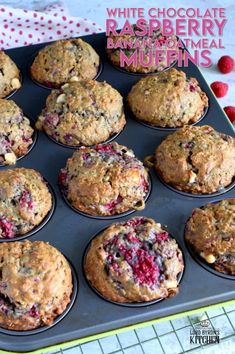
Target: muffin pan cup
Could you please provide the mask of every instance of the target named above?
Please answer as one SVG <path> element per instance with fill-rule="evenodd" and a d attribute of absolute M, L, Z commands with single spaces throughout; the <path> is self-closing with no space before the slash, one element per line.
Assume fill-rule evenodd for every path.
<path fill-rule="evenodd" d="M 190 216 L 185 225 L 184 234 L 184 241 L 189 253 L 192 257 L 197 263 L 208 271 L 215 275 L 226 279 L 233 280 L 235 281 L 235 276 L 217 271 L 213 266 L 213 264 L 210 264 L 204 259 L 195 251 L 193 246 L 187 241 L 185 236 L 187 224 L 190 218 Z M 207 205 L 208 204 L 215 204 L 219 202 L 224 199 L 222 199 L 215 201 L 211 201 L 197 208 L 201 208 Z"/>
<path fill-rule="evenodd" d="M 152 189 L 144 210 L 134 212 L 132 216 L 141 215 L 152 218 L 163 225 L 167 225 L 172 234 L 181 246 L 185 260 L 185 267 L 184 274 L 179 286 L 179 293 L 175 296 L 148 306 L 140 307 L 118 306 L 103 299 L 90 288 L 83 273 L 82 258 L 91 236 L 110 225 L 113 221 L 106 217 L 101 219 L 89 218 L 71 210 L 62 198 L 57 183 L 59 172 L 66 164 L 66 160 L 72 155 L 71 149 L 63 147 L 50 141 L 43 132 L 39 132 L 37 142 L 29 154 L 17 162 L 16 167 L 34 168 L 39 171 L 52 186 L 56 196 L 56 207 L 53 216 L 47 224 L 36 233 L 30 237 L 30 241 L 39 240 L 48 242 L 67 256 L 77 273 L 79 281 L 79 293 L 72 308 L 64 318 L 54 326 L 40 333 L 30 334 L 26 337 L 14 334 L 0 333 L 0 351 L 21 352 L 25 353 L 50 346 L 65 342 L 90 336 L 160 318 L 229 300 L 235 299 L 234 281 L 220 276 L 216 276 L 194 261 L 184 242 L 184 226 L 194 208 L 200 206 L 204 201 L 191 195 L 186 196 L 172 191 L 159 181 L 154 172 L 150 171 L 152 178 Z M 45 100 L 50 92 L 32 82 L 27 71 L 27 58 L 31 58 L 33 54 L 42 48 L 45 44 L 41 44 L 7 51 L 12 58 L 21 69 L 24 80 L 23 85 L 19 91 L 15 93 L 14 100 L 34 122 L 45 105 Z M 136 156 L 142 161 L 147 156 L 152 154 L 156 148 L 169 132 L 155 129 L 151 129 L 131 119 L 127 112 L 127 124 L 122 132 L 116 139 L 118 143 L 133 149 Z M 125 99 L 132 86 L 139 80 L 140 76 L 130 74 L 115 69 L 110 63 L 105 53 L 106 39 L 105 34 L 97 34 L 83 38 L 92 45 L 100 56 L 103 63 L 103 71 L 97 80 L 105 80 L 120 92 Z M 199 124 L 210 124 L 217 130 L 234 136 L 234 129 L 226 117 L 197 67 L 190 63 L 188 68 L 181 68 L 189 76 L 196 77 L 202 89 L 209 97 L 210 104 L 207 114 Z M 235 197 L 235 187 L 225 192 L 222 198 L 230 198 Z M 206 198 L 205 203 L 221 199 L 221 196 L 210 195 Z M 119 215 L 114 221 L 124 221 L 130 217 Z M 4 169 L 9 167 L 0 167 Z"/>
<path fill-rule="evenodd" d="M 0 238 L 0 243 L 3 242 L 9 242 L 20 241 L 32 236 L 42 229 L 49 221 L 53 215 L 54 212 L 56 207 L 56 199 L 55 194 L 51 185 L 45 180 L 44 181 L 47 186 L 52 198 L 52 206 L 51 208 L 43 220 L 36 226 L 30 231 L 24 234 L 25 235 L 16 236 L 12 238 Z"/>
<path fill-rule="evenodd" d="M 161 131 L 165 131 L 170 133 L 175 131 L 183 127 L 162 127 L 149 124 L 148 123 L 141 120 L 136 117 L 129 109 L 129 116 L 131 116 L 131 118 L 135 120 L 139 123 L 149 128 Z M 189 123 L 188 125 L 194 126 L 196 125 L 203 120 L 206 115 L 208 111 L 208 107 L 206 107 L 202 115 L 197 121 L 193 123 Z"/>
<path fill-rule="evenodd" d="M 36 328 L 35 329 L 22 331 L 5 329 L 4 328 L 0 328 L 0 335 L 3 334 L 18 336 L 25 336 L 34 335 L 38 333 L 41 333 L 51 328 L 61 321 L 69 312 L 72 308 L 74 304 L 75 300 L 77 296 L 79 286 L 76 273 L 73 267 L 69 261 L 67 258 L 67 260 L 69 263 L 71 269 L 73 286 L 70 301 L 63 313 L 56 317 L 52 325 L 48 326 L 44 326 Z"/>
<path fill-rule="evenodd" d="M 27 153 L 23 155 L 18 158 L 17 157 L 17 161 L 21 160 L 22 159 L 28 155 L 34 147 L 37 141 L 38 136 L 38 132 L 35 128 L 31 126 L 34 130 L 32 137 L 32 143 L 29 147 Z M 8 165 L 0 164 L 0 167 L 6 166 L 11 167 L 13 167 L 17 164 L 13 165 Z M 31 119 L 25 115 L 24 116 L 29 119 Z"/>
<path fill-rule="evenodd" d="M 59 186 L 61 194 L 62 197 L 67 205 L 74 211 L 84 216 L 92 219 L 103 220 L 109 220 L 118 219 L 122 217 L 130 215 L 136 212 L 138 210 L 132 209 L 131 209 L 125 212 L 108 216 L 101 216 L 91 215 L 87 213 L 81 211 L 72 206 L 72 205 L 67 198 L 66 194 L 63 190 L 63 188 Z M 148 190 L 144 199 L 146 205 L 148 199 L 151 193 L 152 187 L 152 179 L 150 174 L 148 174 L 149 189 Z"/>
<path fill-rule="evenodd" d="M 31 58 L 31 59 L 28 64 L 27 73 L 29 77 L 30 77 L 33 82 L 34 83 L 40 87 L 47 89 L 47 90 L 60 89 L 59 87 L 47 86 L 40 82 L 32 78 L 30 71 L 31 66 L 38 53 L 38 51 L 32 55 Z M 103 69 L 103 65 L 102 60 L 101 60 L 99 65 L 97 73 L 94 78 L 91 79 L 96 80 L 101 74 Z M 63 86 L 62 84 L 61 86 Z"/>
<path fill-rule="evenodd" d="M 86 257 L 91 245 L 91 242 L 102 233 L 106 230 L 105 229 L 101 229 L 96 235 L 92 237 L 87 246 L 84 253 L 83 258 L 83 274 L 86 279 L 87 282 L 91 289 L 99 296 L 106 301 L 119 306 L 130 307 L 134 308 L 141 307 L 145 307 L 159 302 L 165 300 L 165 298 L 158 298 L 150 301 L 140 302 L 121 302 L 113 301 L 107 298 L 98 291 L 91 283 L 87 278 L 85 272 L 85 263 Z M 183 277 L 184 271 L 184 270 L 178 274 L 177 279 L 179 285 Z M 177 240 L 178 246 L 182 253 L 183 258 L 183 262 L 185 263 L 183 250 Z M 169 234 L 170 238 L 175 239 L 171 234 Z"/>

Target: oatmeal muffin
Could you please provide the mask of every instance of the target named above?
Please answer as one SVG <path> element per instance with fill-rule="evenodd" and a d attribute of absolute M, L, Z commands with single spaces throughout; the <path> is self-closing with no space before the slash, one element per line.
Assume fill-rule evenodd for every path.
<path fill-rule="evenodd" d="M 174 68 L 156 75 L 148 76 L 143 78 L 133 86 L 128 96 L 128 104 L 132 112 L 137 119 L 153 126 L 177 128 L 187 124 L 195 123 L 201 118 L 208 104 L 208 99 L 206 95 L 201 89 L 196 79 L 192 78 L 187 79 L 185 73 Z"/>
<path fill-rule="evenodd" d="M 157 172 L 164 181 L 179 190 L 196 194 L 210 194 L 221 190 L 230 184 L 233 180 L 235 173 L 235 139 L 231 136 L 220 133 L 216 131 L 210 126 L 185 126 L 172 134 L 168 135 L 156 149 L 155 158 L 155 167 Z"/>
<path fill-rule="evenodd" d="M 86 256 L 84 267 L 87 278 L 93 287 L 106 298 L 113 301 L 122 302 L 141 302 L 174 296 L 178 293 L 178 283 L 177 276 L 183 271 L 184 267 L 182 254 L 175 240 L 169 237 L 168 233 L 162 229 L 161 224 L 157 223 L 152 219 L 144 217 L 136 217 L 123 222 L 116 223 L 107 228 L 92 241 Z"/>
<path fill-rule="evenodd" d="M 214 268 L 218 271 L 226 274 L 235 275 L 235 199 L 226 199 L 213 204 L 209 204 L 203 207 L 194 209 L 185 229 L 185 239 L 193 248 L 195 252 Z"/>
<path fill-rule="evenodd" d="M 16 163 L 17 158 L 24 156 L 28 152 L 29 148 L 33 141 L 32 140 L 33 130 L 30 125 L 30 121 L 24 116 L 22 111 L 13 101 L 4 99 L 0 99 L 0 165 L 10 165 Z"/>
<path fill-rule="evenodd" d="M 98 72 L 100 63 L 99 56 L 92 47 L 92 46 L 81 39 L 77 39 L 64 40 L 60 40 L 46 46 L 39 51 L 30 69 L 30 72 L 32 79 L 48 87 L 57 88 L 69 81 L 77 81 L 81 79 L 94 79 Z"/>
<path fill-rule="evenodd" d="M 118 91 L 105 82 L 100 82 L 92 80 L 82 80 L 78 82 L 68 83 L 62 86 L 60 90 L 53 90 L 46 100 L 46 106 L 39 117 L 36 126 L 39 130 L 44 130 L 50 136 L 57 141 L 66 145 L 75 146 L 83 145 L 88 146 L 104 142 L 116 133 L 118 133 L 122 130 L 126 123 L 123 107 L 123 103 L 122 98 Z"/>
<path fill-rule="evenodd" d="M 4 98 L 10 94 L 15 90 L 20 88 L 21 87 L 20 78 L 20 72 L 16 65 L 9 56 L 2 51 L 0 51 L 0 98 Z"/>
<path fill-rule="evenodd" d="M 0 171 L 0 239 L 8 239 L 23 235 L 32 230 L 46 217 L 52 206 L 52 198 L 47 186 L 39 172 L 32 169 L 20 168 L 14 168 L 16 169 L 11 169 Z"/>
<path fill-rule="evenodd" d="M 62 254 L 55 248 L 45 242 L 39 241 L 21 241 L 23 242 L 1 243 L 0 246 L 0 313 L 0 327 L 12 330 L 17 330 L 21 331 L 34 329 L 46 325 L 52 325 L 55 318 L 65 310 L 70 301 L 73 286 L 70 265 Z"/>
<path fill-rule="evenodd" d="M 107 216 L 122 213 L 132 209 L 141 210 L 145 207 L 145 199 L 149 189 L 148 174 L 141 161 L 136 158 L 132 150 L 114 142 L 103 146 L 99 145 L 93 148 L 82 148 L 74 152 L 73 156 L 67 160 L 66 168 L 62 169 L 59 178 L 59 183 L 67 199 L 73 207 L 90 215 L 99 216 Z"/>
<path fill-rule="evenodd" d="M 161 51 L 174 50 L 176 53 L 175 58 L 173 58 L 171 64 L 177 59 L 178 46 L 177 45 L 177 38 L 175 35 L 167 36 L 163 36 L 160 30 L 156 30 L 151 38 L 148 35 L 144 36 L 121 35 L 115 36 L 111 35 L 110 37 L 115 45 L 119 47 L 119 48 L 106 49 L 109 60 L 114 64 L 114 65 L 123 69 L 129 72 L 138 73 L 149 73 L 160 72 L 168 68 L 167 58 L 166 54 L 162 53 L 157 63 L 155 60 L 155 52 L 160 50 Z M 120 58 L 120 51 L 124 52 L 125 55 L 129 58 L 137 49 L 137 65 L 132 64 L 121 67 Z M 140 49 L 143 54 L 143 62 L 150 64 L 147 66 L 143 66 L 139 61 Z M 166 41 L 171 41 L 172 48 L 168 48 L 166 45 Z M 149 42 L 157 48 L 152 48 L 145 44 Z M 118 43 L 122 43 L 127 49 L 121 48 L 120 50 L 120 46 Z M 135 24 L 133 26 L 134 31 L 138 30 Z M 133 46 L 128 45 L 129 42 L 133 43 Z"/>

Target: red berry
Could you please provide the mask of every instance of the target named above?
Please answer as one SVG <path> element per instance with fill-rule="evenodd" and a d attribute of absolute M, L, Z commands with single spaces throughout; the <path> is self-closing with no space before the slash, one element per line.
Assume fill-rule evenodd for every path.
<path fill-rule="evenodd" d="M 231 106 L 227 106 L 223 108 L 225 109 L 224 110 L 228 117 L 232 123 L 235 122 L 235 107 Z"/>
<path fill-rule="evenodd" d="M 230 72 L 233 71 L 234 67 L 234 59 L 232 57 L 225 55 L 227 56 L 222 56 L 219 60 L 217 64 L 219 71 L 225 74 Z"/>
<path fill-rule="evenodd" d="M 211 84 L 211 88 L 213 91 L 216 97 L 220 98 L 225 96 L 227 94 L 228 90 L 228 84 L 222 82 L 216 81 Z"/>

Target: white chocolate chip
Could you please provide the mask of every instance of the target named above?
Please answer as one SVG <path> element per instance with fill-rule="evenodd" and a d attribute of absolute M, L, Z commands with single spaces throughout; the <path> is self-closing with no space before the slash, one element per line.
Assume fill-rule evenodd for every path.
<path fill-rule="evenodd" d="M 13 152 L 11 153 L 6 153 L 4 156 L 4 158 L 7 164 L 15 164 L 16 162 L 16 156 Z"/>
<path fill-rule="evenodd" d="M 200 253 L 201 257 L 205 259 L 207 263 L 211 264 L 215 262 L 216 260 L 216 258 L 213 254 L 205 255 L 204 252 L 202 252 Z"/>
<path fill-rule="evenodd" d="M 72 76 L 74 77 L 71 77 L 69 81 L 72 82 L 80 81 L 78 80 L 80 79 L 76 76 Z"/>
<path fill-rule="evenodd" d="M 16 89 L 20 88 L 21 86 L 21 84 L 18 78 L 13 78 L 11 81 L 11 86 Z"/>
<path fill-rule="evenodd" d="M 192 171 L 190 171 L 189 182 L 190 183 L 194 183 L 196 179 L 197 175 Z"/>
<path fill-rule="evenodd" d="M 166 279 L 165 284 L 168 289 L 171 288 L 176 288 L 178 285 L 177 281 L 171 280 L 167 280 Z"/>
<path fill-rule="evenodd" d="M 69 86 L 69 83 L 67 83 L 63 85 L 62 88 L 63 89 Z"/>
<path fill-rule="evenodd" d="M 66 95 L 64 94 L 60 94 L 57 98 L 56 102 L 59 103 L 65 103 L 66 101 Z"/>

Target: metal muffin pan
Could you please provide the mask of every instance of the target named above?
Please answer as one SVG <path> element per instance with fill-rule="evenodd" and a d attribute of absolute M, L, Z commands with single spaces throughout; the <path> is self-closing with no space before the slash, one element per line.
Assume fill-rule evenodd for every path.
<path fill-rule="evenodd" d="M 66 204 L 61 196 L 57 181 L 60 169 L 65 166 L 67 158 L 72 155 L 71 149 L 62 147 L 48 139 L 46 135 L 40 132 L 38 140 L 31 152 L 23 159 L 17 162 L 17 167 L 26 167 L 38 169 L 52 186 L 56 194 L 57 204 L 53 217 L 40 231 L 30 237 L 30 240 L 40 240 L 47 241 L 61 251 L 72 263 L 78 275 L 79 283 L 79 293 L 72 308 L 63 320 L 44 332 L 25 337 L 0 333 L 0 350 L 26 352 L 75 339 L 81 338 L 146 321 L 230 300 L 235 298 L 235 289 L 233 280 L 215 276 L 194 261 L 183 242 L 185 224 L 193 209 L 203 204 L 202 199 L 183 195 L 172 191 L 160 182 L 154 171 L 150 171 L 152 178 L 152 191 L 144 210 L 133 213 L 132 216 L 142 215 L 152 218 L 164 225 L 168 225 L 168 230 L 179 242 L 184 253 L 185 265 L 184 275 L 180 284 L 179 294 L 171 298 L 143 308 L 133 308 L 116 305 L 104 300 L 94 293 L 87 283 L 83 273 L 82 261 L 84 252 L 91 237 L 114 221 L 107 219 L 97 220 L 80 215 L 72 211 Z M 32 82 L 27 72 L 28 65 L 27 58 L 31 58 L 33 54 L 46 44 L 10 50 L 6 51 L 22 71 L 24 78 L 23 87 L 13 96 L 15 102 L 20 105 L 25 113 L 35 121 L 45 104 L 45 99 L 51 91 L 40 87 Z M 125 145 L 134 150 L 136 156 L 143 161 L 146 156 L 151 155 L 162 140 L 170 132 L 151 129 L 138 123 L 127 115 L 127 125 L 117 139 L 119 143 Z M 125 98 L 133 85 L 144 75 L 136 76 L 115 69 L 110 63 L 105 53 L 106 39 L 105 33 L 83 37 L 95 48 L 103 63 L 103 70 L 97 81 L 106 81 L 119 91 Z M 223 112 L 205 80 L 197 67 L 191 63 L 189 67 L 181 69 L 188 75 L 196 77 L 202 88 L 208 95 L 210 104 L 207 114 L 199 125 L 206 124 L 212 125 L 217 130 L 234 136 L 234 129 Z M 235 197 L 235 187 L 223 194 L 223 198 Z M 125 216 L 114 220 L 126 220 L 131 216 Z M 221 196 L 213 197 L 214 201 L 222 198 Z M 212 198 L 208 197 L 206 203 L 210 202 Z"/>

